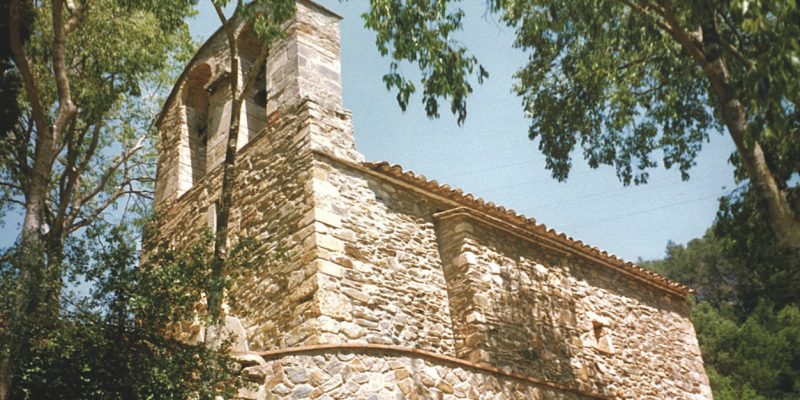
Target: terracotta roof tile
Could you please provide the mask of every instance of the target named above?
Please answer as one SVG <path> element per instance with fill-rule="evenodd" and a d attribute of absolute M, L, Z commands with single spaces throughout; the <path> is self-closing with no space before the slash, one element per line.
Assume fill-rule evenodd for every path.
<path fill-rule="evenodd" d="M 492 202 L 487 202 L 481 198 L 476 198 L 470 193 L 465 193 L 460 189 L 452 187 L 446 184 L 440 184 L 435 180 L 428 180 L 424 175 L 417 175 L 411 170 L 403 170 L 401 166 L 396 164 L 391 165 L 386 161 L 380 162 L 366 162 L 362 164 L 366 168 L 384 174 L 425 189 L 437 194 L 466 205 L 472 208 L 531 232 L 542 234 L 573 250 L 606 262 L 629 273 L 640 277 L 668 290 L 683 294 L 694 293 L 694 291 L 679 283 L 665 278 L 658 274 L 645 270 L 637 265 L 607 252 L 596 247 L 590 246 L 563 233 L 536 222 L 535 218 L 528 218 L 511 209 L 496 205 Z"/>

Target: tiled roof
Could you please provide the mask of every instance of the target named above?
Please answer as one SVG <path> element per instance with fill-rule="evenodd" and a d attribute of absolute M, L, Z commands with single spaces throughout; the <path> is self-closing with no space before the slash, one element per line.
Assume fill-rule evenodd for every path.
<path fill-rule="evenodd" d="M 474 209 L 523 229 L 540 237 L 547 238 L 577 253 L 599 261 L 603 261 L 613 267 L 675 293 L 685 295 L 695 291 L 679 283 L 668 279 L 658 274 L 646 270 L 629 261 L 623 259 L 598 248 L 591 246 L 537 222 L 534 218 L 528 218 L 514 211 L 476 197 L 457 188 L 452 188 L 446 184 L 440 184 L 434 180 L 428 180 L 424 175 L 417 175 L 412 171 L 406 171 L 399 165 L 391 165 L 386 161 L 380 162 L 366 162 L 362 165 L 371 170 L 394 178 L 457 202 L 467 207 Z"/>

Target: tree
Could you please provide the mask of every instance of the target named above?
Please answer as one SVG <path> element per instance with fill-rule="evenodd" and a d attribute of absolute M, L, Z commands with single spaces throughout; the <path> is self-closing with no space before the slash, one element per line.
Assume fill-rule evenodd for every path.
<path fill-rule="evenodd" d="M 0 159 L 0 209 L 20 207 L 24 215 L 19 243 L 8 257 L 16 259 L 14 271 L 5 275 L 15 283 L 3 310 L 5 324 L 0 349 L 0 400 L 8 399 L 23 331 L 34 324 L 52 323 L 56 318 L 62 284 L 64 245 L 70 236 L 102 219 L 104 213 L 125 195 L 149 196 L 150 156 L 142 151 L 150 137 L 162 89 L 174 73 L 172 59 L 183 60 L 193 47 L 183 19 L 194 11 L 191 2 L 173 0 L 165 1 L 104 0 L 98 3 L 69 0 L 57 0 L 42 3 L 19 0 L 3 2 L 1 23 L 5 29 L 2 56 L 9 54 L 14 68 L 4 67 L 3 80 L 9 79 L 15 97 L 2 99 L 12 102 L 15 118 L 9 126 L 3 126 L 0 147 L 4 150 Z"/>
<path fill-rule="evenodd" d="M 720 208 L 714 226 L 700 239 L 694 239 L 685 246 L 669 243 L 664 260 L 641 262 L 642 266 L 697 289 L 697 298 L 690 300 L 692 317 L 714 395 L 718 399 L 795 399 L 800 393 L 800 296 L 788 279 L 783 257 L 764 213 L 756 206 L 757 198 L 751 186 L 745 186 L 720 200 Z"/>
<path fill-rule="evenodd" d="M 677 166 L 685 179 L 710 132 L 725 127 L 737 147 L 737 157 L 774 232 L 796 288 L 800 289 L 800 224 L 786 197 L 790 185 L 775 169 L 788 160 L 777 158 L 772 166 L 765 156 L 765 145 L 770 144 L 777 155 L 797 146 L 800 129 L 800 42 L 800 14 L 794 1 L 712 1 L 664 0 L 660 3 L 649 0 L 611 0 L 556 2 L 549 0 L 506 1 L 490 0 L 486 7 L 517 32 L 515 46 L 531 52 L 530 61 L 517 72 L 514 90 L 521 98 L 525 113 L 531 120 L 529 138 L 537 139 L 555 179 L 567 179 L 571 164 L 571 154 L 579 143 L 589 166 L 614 165 L 622 182 L 647 183 L 649 169 L 657 166 L 652 153 L 662 150 L 664 167 Z M 419 2 L 383 0 L 373 2 L 365 18 L 367 26 L 376 31 L 379 51 L 393 58 L 390 72 L 384 78 L 388 88 L 397 87 L 400 106 L 404 108 L 416 87 L 397 72 L 397 62 L 408 61 L 419 65 L 423 87 L 423 102 L 429 116 L 438 116 L 438 100 L 447 100 L 461 122 L 466 115 L 465 97 L 472 91 L 468 77 L 475 72 L 479 81 L 486 75 L 482 67 L 473 73 L 477 60 L 453 39 L 453 32 L 462 28 L 462 10 L 448 10 L 451 1 Z"/>
<path fill-rule="evenodd" d="M 655 261 L 649 260 L 639 260 L 637 264 L 647 269 L 660 274 L 696 290 L 696 297 L 698 302 L 707 302 L 716 307 L 731 306 L 739 309 L 745 307 L 742 303 L 746 300 L 741 293 L 743 285 L 748 281 L 749 276 L 747 268 L 742 263 L 731 260 L 724 253 L 729 241 L 714 235 L 713 229 L 709 229 L 703 237 L 689 241 L 686 246 L 676 244 L 670 241 L 667 245 L 664 259 Z"/>
<path fill-rule="evenodd" d="M 208 312 L 211 318 L 211 328 L 206 337 L 206 345 L 212 345 L 219 339 L 216 333 L 222 331 L 220 315 L 223 301 L 223 286 L 218 282 L 224 282 L 229 274 L 226 265 L 228 234 L 228 226 L 233 190 L 236 178 L 236 171 L 235 167 L 242 106 L 246 98 L 250 93 L 257 79 L 258 74 L 265 65 L 271 43 L 276 39 L 286 37 L 280 25 L 295 14 L 295 0 L 256 0 L 245 6 L 242 0 L 237 0 L 233 17 L 228 19 L 222 10 L 232 0 L 210 0 L 219 18 L 226 37 L 229 51 L 230 73 L 228 78 L 232 105 L 225 157 L 223 165 L 223 174 L 220 200 L 217 207 L 214 252 L 211 272 L 213 279 L 208 289 Z M 241 60 L 236 38 L 243 26 L 239 21 L 243 18 L 251 27 L 261 44 L 260 52 L 250 69 L 243 86 L 240 71 Z"/>
<path fill-rule="evenodd" d="M 150 255 L 141 266 L 136 233 L 140 229 L 130 224 L 113 225 L 93 224 L 82 238 L 67 240 L 64 258 L 70 262 L 66 274 L 71 280 L 80 279 L 84 285 L 91 285 L 90 291 L 64 293 L 55 316 L 46 324 L 32 324 L 26 327 L 27 336 L 17 342 L 21 348 L 17 353 L 12 399 L 177 399 L 214 399 L 218 394 L 230 399 L 246 383 L 240 371 L 241 365 L 229 351 L 230 342 L 224 342 L 215 349 L 189 343 L 177 327 L 190 324 L 199 325 L 204 322 L 196 320 L 195 307 L 209 283 L 212 238 L 210 234 L 194 245 L 179 253 L 169 248 L 147 249 Z M 0 262 L 0 294 L 13 290 L 13 280 L 7 279 L 18 259 L 11 258 Z M 236 264 L 247 258 L 247 248 L 239 245 L 228 260 Z"/>
<path fill-rule="evenodd" d="M 699 342 L 710 380 L 715 399 L 796 399 L 800 393 L 800 323 L 800 308 L 792 304 L 779 309 L 765 300 L 742 321 L 723 310 L 718 309 L 707 303 L 701 303 L 692 310 L 692 319 L 696 328 Z"/>

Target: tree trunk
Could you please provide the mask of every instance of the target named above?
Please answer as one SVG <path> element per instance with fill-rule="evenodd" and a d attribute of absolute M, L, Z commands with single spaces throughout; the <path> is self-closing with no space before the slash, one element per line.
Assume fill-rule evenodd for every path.
<path fill-rule="evenodd" d="M 235 166 L 240 120 L 241 106 L 234 100 L 232 106 L 232 113 L 225 159 L 223 166 L 223 172 L 221 193 L 217 208 L 214 256 L 212 264 L 212 275 L 214 279 L 213 287 L 209 290 L 207 307 L 213 326 L 221 325 L 220 315 L 221 311 L 223 292 L 222 282 L 226 275 L 225 267 L 229 220 L 233 189 L 235 182 Z M 221 332 L 217 328 L 217 333 Z"/>
<path fill-rule="evenodd" d="M 680 25 L 672 12 L 670 0 L 663 0 L 663 8 L 660 12 L 668 22 L 668 33 L 676 39 L 706 74 L 720 103 L 723 119 L 736 146 L 758 200 L 759 207 L 766 211 L 766 217 L 778 241 L 779 247 L 784 254 L 788 271 L 795 287 L 800 293 L 800 274 L 798 268 L 800 264 L 800 226 L 795 220 L 793 213 L 784 193 L 781 192 L 766 162 L 763 151 L 757 141 L 749 148 L 744 140 L 748 127 L 747 116 L 733 86 L 722 52 L 722 43 L 714 9 L 704 9 L 705 3 L 698 6 L 700 11 L 705 12 L 699 33 L 701 44 L 697 45 L 690 39 Z"/>
<path fill-rule="evenodd" d="M 219 15 L 228 40 L 231 70 L 229 80 L 231 107 L 231 115 L 223 171 L 221 193 L 217 206 L 214 255 L 212 263 L 212 286 L 209 290 L 207 309 L 211 319 L 210 333 L 207 328 L 206 345 L 215 346 L 222 327 L 220 318 L 224 286 L 223 283 L 226 276 L 225 265 L 227 254 L 228 227 L 233 187 L 235 180 L 235 166 L 241 111 L 241 105 L 237 104 L 239 85 L 239 68 L 238 49 L 236 45 L 235 26 L 225 19 L 220 9 L 214 4 Z"/>
<path fill-rule="evenodd" d="M 740 102 L 732 94 L 722 99 L 723 105 L 723 115 L 726 125 L 739 153 L 741 159 L 746 169 L 748 177 L 761 206 L 766 212 L 769 223 L 778 241 L 779 246 L 785 254 L 792 278 L 800 291 L 800 280 L 797 272 L 798 260 L 800 253 L 800 227 L 795 221 L 794 215 L 784 193 L 782 193 L 766 163 L 765 157 L 760 145 L 756 142 L 750 148 L 746 145 L 744 138 L 748 125 L 743 108 Z M 728 93 L 734 93 L 729 87 Z"/>
<path fill-rule="evenodd" d="M 225 268 L 229 227 L 229 221 L 233 190 L 236 179 L 236 172 L 235 168 L 242 107 L 247 96 L 252 89 L 258 74 L 266 62 L 268 54 L 268 46 L 263 46 L 258 57 L 254 62 L 243 88 L 239 89 L 240 66 L 239 53 L 236 42 L 235 19 L 230 20 L 225 17 L 220 7 L 212 0 L 214 6 L 227 36 L 229 48 L 231 73 L 229 77 L 231 108 L 231 116 L 223 170 L 221 193 L 216 212 L 216 223 L 214 257 L 212 263 L 212 286 L 209 290 L 207 301 L 207 311 L 211 319 L 211 324 L 206 331 L 205 342 L 206 346 L 216 346 L 219 342 L 224 324 L 220 317 L 223 299 L 224 281 L 227 275 Z"/>
<path fill-rule="evenodd" d="M 0 399 L 6 400 L 10 398 L 11 385 L 13 380 L 13 374 L 11 373 L 10 356 L 4 356 L 0 361 Z"/>
<path fill-rule="evenodd" d="M 761 208 L 766 211 L 766 217 L 778 241 L 779 247 L 784 254 L 790 276 L 796 288 L 800 291 L 800 275 L 797 270 L 800 263 L 800 226 L 795 220 L 794 215 L 784 193 L 779 188 L 767 164 L 762 148 L 757 141 L 749 147 L 745 141 L 748 124 L 747 116 L 733 86 L 723 56 L 713 56 L 709 61 L 709 68 L 704 68 L 709 77 L 721 104 L 723 118 L 737 149 Z M 718 46 L 718 33 L 715 23 L 703 28 L 705 34 L 704 43 L 706 47 Z"/>
<path fill-rule="evenodd" d="M 0 358 L 0 400 L 6 400 L 10 397 L 13 387 L 15 363 L 20 346 L 25 338 L 26 318 L 35 316 L 40 298 L 40 286 L 44 271 L 44 256 L 42 238 L 45 203 L 49 185 L 51 167 L 54 160 L 54 139 L 51 127 L 47 124 L 30 67 L 24 51 L 19 33 L 22 16 L 22 5 L 20 1 L 13 1 L 9 8 L 9 38 L 14 61 L 20 71 L 26 92 L 30 101 L 36 126 L 36 138 L 33 168 L 31 172 L 30 183 L 25 192 L 25 213 L 22 226 L 22 238 L 17 256 L 14 260 L 19 271 L 16 287 L 16 291 L 9 315 L 4 315 L 5 325 L 3 333 L 2 354 Z"/>

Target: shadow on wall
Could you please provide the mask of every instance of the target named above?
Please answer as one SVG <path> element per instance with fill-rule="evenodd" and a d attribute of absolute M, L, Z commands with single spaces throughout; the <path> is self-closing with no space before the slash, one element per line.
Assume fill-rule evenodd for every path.
<path fill-rule="evenodd" d="M 458 358 L 560 384 L 571 388 L 604 394 L 606 384 L 596 376 L 594 367 L 584 357 L 584 340 L 599 340 L 593 334 L 587 338 L 580 326 L 583 316 L 573 291 L 572 282 L 564 273 L 564 255 L 540 247 L 500 231 L 485 227 L 480 223 L 465 216 L 455 216 L 437 220 L 437 235 L 446 278 Z M 596 334 L 604 334 L 601 327 Z"/>
<path fill-rule="evenodd" d="M 524 233 L 512 234 L 510 228 L 501 229 L 468 212 L 453 210 L 435 215 L 438 242 L 447 284 L 457 357 L 560 384 L 574 389 L 612 396 L 632 390 L 643 393 L 668 390 L 677 395 L 686 394 L 681 386 L 692 384 L 685 371 L 699 370 L 689 349 L 697 348 L 689 324 L 687 307 L 681 297 L 669 295 L 647 283 L 634 280 L 620 272 L 531 239 L 522 239 Z M 659 386 L 662 379 L 683 384 Z M 636 382 L 651 382 L 640 389 Z"/>

